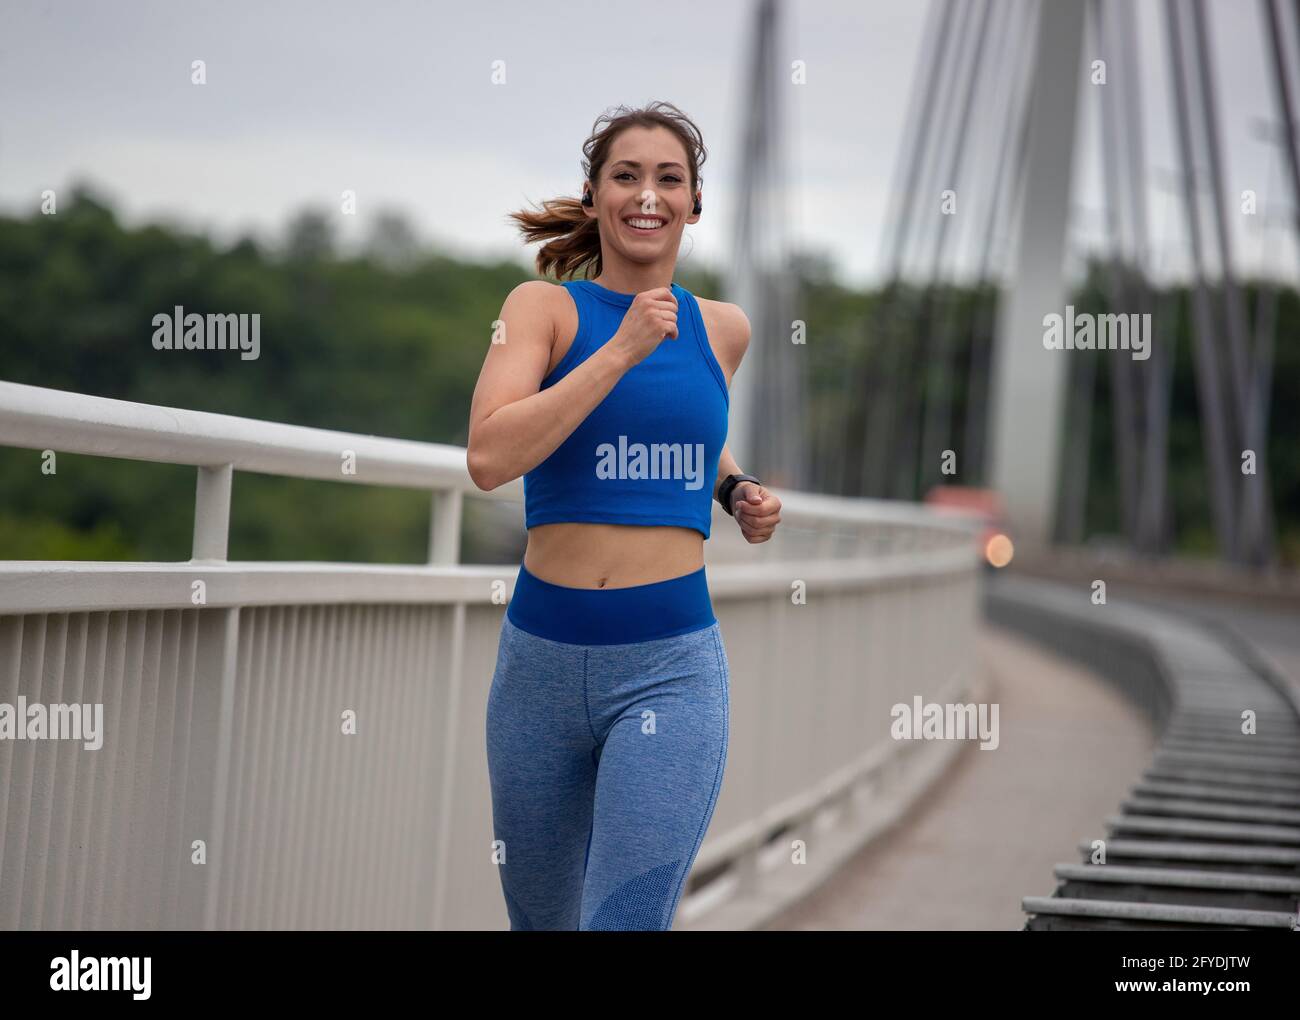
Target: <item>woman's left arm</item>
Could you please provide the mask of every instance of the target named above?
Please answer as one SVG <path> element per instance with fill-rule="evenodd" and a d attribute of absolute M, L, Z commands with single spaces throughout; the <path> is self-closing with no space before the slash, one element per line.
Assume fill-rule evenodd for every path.
<path fill-rule="evenodd" d="M 746 540 L 752 544 L 768 541 L 780 520 L 781 501 L 763 486 L 750 482 L 741 482 L 734 487 L 731 498 L 734 517 Z M 750 325 L 741 308 L 731 304 L 720 304 L 724 326 L 721 331 L 727 368 L 728 385 L 742 361 L 750 339 Z M 721 483 L 730 475 L 743 473 L 725 443 L 720 456 L 713 496 L 716 501 Z"/>

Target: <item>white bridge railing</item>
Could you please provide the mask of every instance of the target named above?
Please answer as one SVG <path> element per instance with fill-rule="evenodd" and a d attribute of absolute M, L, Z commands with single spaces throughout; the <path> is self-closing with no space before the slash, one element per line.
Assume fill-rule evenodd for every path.
<path fill-rule="evenodd" d="M 0 740 L 0 929 L 229 928 L 505 928 L 505 913 L 493 858 L 483 721 L 501 620 L 519 564 L 458 564 L 463 495 L 521 503 L 521 479 L 484 494 L 470 481 L 462 448 L 333 432 L 0 382 L 0 446 L 190 465 L 198 468 L 192 558 L 185 562 L 0 561 L 0 708 L 18 728 Z M 706 554 L 709 581 L 731 668 L 731 740 L 722 792 L 676 926 L 752 926 L 809 888 L 919 791 L 956 743 L 894 741 L 889 732 L 892 704 L 964 701 L 972 682 L 978 558 L 970 525 L 908 505 L 781 492 L 784 519 L 773 541 L 750 547 L 718 507 Z M 428 563 L 410 566 L 227 561 L 226 554 L 233 471 L 422 489 L 433 493 Z M 71 705 L 102 705 L 102 746 L 38 735 L 31 711 Z"/>

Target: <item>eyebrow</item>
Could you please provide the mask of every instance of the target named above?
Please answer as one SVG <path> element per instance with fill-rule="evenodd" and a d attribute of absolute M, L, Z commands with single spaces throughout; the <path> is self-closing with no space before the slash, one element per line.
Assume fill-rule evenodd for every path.
<path fill-rule="evenodd" d="M 639 169 L 642 167 L 640 162 L 623 159 L 614 162 L 613 166 L 625 165 Z M 685 169 L 680 163 L 674 162 L 662 162 L 657 165 L 658 169 L 673 167 L 680 169 Z"/>

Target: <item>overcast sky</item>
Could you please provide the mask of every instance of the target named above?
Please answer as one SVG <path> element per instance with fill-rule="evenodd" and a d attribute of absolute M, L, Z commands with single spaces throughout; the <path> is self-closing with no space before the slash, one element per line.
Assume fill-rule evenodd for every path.
<path fill-rule="evenodd" d="M 642 7 L 594 2 L 494 2 L 171 0 L 109 3 L 6 0 L 0 47 L 0 210 L 27 214 L 45 190 L 88 178 L 108 196 L 128 224 L 165 218 L 229 241 L 243 232 L 274 239 L 290 214 L 309 202 L 337 210 L 343 189 L 357 191 L 358 216 L 338 218 L 343 241 L 359 239 L 374 211 L 392 206 L 408 215 L 423 236 L 463 255 L 532 259 L 503 217 L 533 200 L 579 192 L 581 144 L 606 107 L 666 98 L 684 109 L 701 127 L 710 155 L 704 167 L 705 217 L 688 230 L 683 255 L 719 267 L 727 262 L 737 155 L 744 114 L 743 64 L 754 8 L 752 0 L 668 0 Z M 781 62 L 805 60 L 808 84 L 786 88 L 789 123 L 784 150 L 791 182 L 791 231 L 805 246 L 828 252 L 845 282 L 862 285 L 875 279 L 884 222 L 929 0 L 794 0 L 784 5 Z M 1291 202 L 1268 147 L 1252 134 L 1252 122 L 1271 110 L 1255 0 L 1216 0 L 1211 6 L 1230 194 L 1250 186 L 1275 203 Z M 1150 177 L 1173 165 L 1158 0 L 1139 0 Z M 1098 228 L 1087 209 L 1098 201 L 1086 151 L 1082 149 L 1074 235 L 1084 240 Z M 1151 232 L 1177 250 L 1182 241 L 1154 185 Z M 1259 258 L 1258 221 L 1233 220 L 1242 261 Z M 193 60 L 206 61 L 207 85 L 190 84 Z M 505 61 L 506 84 L 491 82 L 492 63 Z"/>

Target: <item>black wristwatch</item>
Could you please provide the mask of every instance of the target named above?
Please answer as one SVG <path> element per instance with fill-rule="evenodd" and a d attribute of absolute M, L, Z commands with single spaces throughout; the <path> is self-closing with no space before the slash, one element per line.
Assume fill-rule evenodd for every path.
<path fill-rule="evenodd" d="M 732 494 L 737 484 L 744 482 L 752 482 L 761 485 L 761 480 L 753 475 L 745 474 L 731 474 L 726 477 L 720 486 L 717 497 L 725 512 L 729 515 L 734 516 L 733 510 L 730 504 Z"/>

